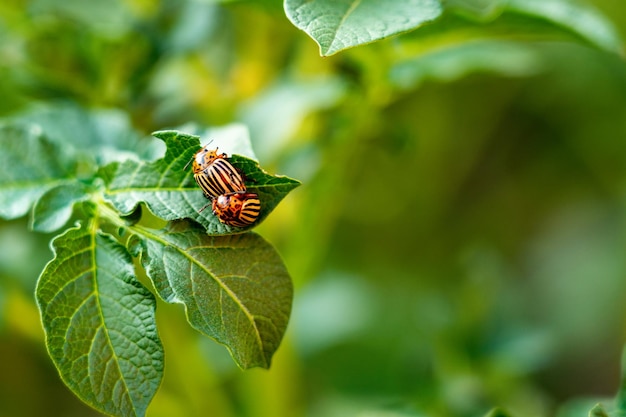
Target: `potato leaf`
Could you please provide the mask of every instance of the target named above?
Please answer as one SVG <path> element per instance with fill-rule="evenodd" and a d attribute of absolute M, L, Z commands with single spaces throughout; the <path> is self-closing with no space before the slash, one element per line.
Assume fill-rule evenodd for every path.
<path fill-rule="evenodd" d="M 304 31 L 319 44 L 321 56 L 327 56 L 332 55 L 344 49 L 372 42 L 400 33 L 415 29 L 430 21 L 436 19 L 442 13 L 442 7 L 439 0 L 389 0 L 385 1 L 373 0 L 285 0 L 284 7 L 287 16 L 294 25 Z"/>
<path fill-rule="evenodd" d="M 31 228 L 36 231 L 43 232 L 53 232 L 59 229 L 65 225 L 71 217 L 74 204 L 80 201 L 86 200 L 89 196 L 89 191 L 87 186 L 80 182 L 76 181 L 62 184 L 50 189 L 43 194 L 35 204 L 32 215 Z"/>
<path fill-rule="evenodd" d="M 163 369 L 163 349 L 156 330 L 155 315 L 155 298 L 134 276 L 132 260 L 127 250 L 110 236 L 96 231 L 94 227 L 79 226 L 68 230 L 53 241 L 55 257 L 45 268 L 37 284 L 36 295 L 46 335 L 46 343 L 49 353 L 63 380 L 74 393 L 89 405 L 105 413 L 117 416 L 143 416 L 161 381 Z"/>
<path fill-rule="evenodd" d="M 272 356 L 276 350 L 285 332 L 291 309 L 293 292 L 291 280 L 281 259 L 273 247 L 258 235 L 251 233 L 226 236 L 209 236 L 199 227 L 194 227 L 186 221 L 174 222 L 164 231 L 136 228 L 139 232 L 130 240 L 131 253 L 141 256 L 142 263 L 159 294 L 166 302 L 184 304 L 191 325 L 204 334 L 225 345 L 239 366 L 244 369 L 252 367 L 269 368 Z"/>
<path fill-rule="evenodd" d="M 0 127 L 0 180 L 0 218 L 11 219 L 20 217 L 27 213 L 40 196 L 48 190 L 64 183 L 71 182 L 74 170 L 73 161 L 66 156 L 69 152 L 46 138 L 38 127 L 8 124 Z"/>
<path fill-rule="evenodd" d="M 157 216 L 165 220 L 176 220 L 186 218 L 194 220 L 203 226 L 209 235 L 223 235 L 241 232 L 246 230 L 221 224 L 209 207 L 200 213 L 200 209 L 209 203 L 195 182 L 190 167 L 185 170 L 185 166 L 200 148 L 199 137 L 175 131 L 162 131 L 153 134 L 166 143 L 167 148 L 164 158 L 151 162 L 143 162 L 131 160 L 108 166 L 103 176 L 107 184 L 105 197 L 124 215 L 132 213 L 139 203 L 144 203 Z M 261 201 L 261 211 L 257 220 L 251 227 L 257 226 L 288 193 L 301 183 L 285 176 L 275 176 L 268 174 L 261 169 L 257 162 L 242 156 L 232 155 L 229 161 L 243 173 L 249 191 L 258 194 Z"/>

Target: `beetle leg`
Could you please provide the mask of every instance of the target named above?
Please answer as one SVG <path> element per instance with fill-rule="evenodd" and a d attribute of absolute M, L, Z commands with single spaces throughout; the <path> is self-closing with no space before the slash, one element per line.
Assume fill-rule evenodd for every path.
<path fill-rule="evenodd" d="M 195 156 L 195 153 L 192 157 L 187 163 L 184 167 L 183 170 L 186 170 L 190 163 L 194 160 Z"/>
<path fill-rule="evenodd" d="M 212 201 L 208 203 L 199 210 L 198 213 L 200 213 L 208 207 L 212 205 Z"/>

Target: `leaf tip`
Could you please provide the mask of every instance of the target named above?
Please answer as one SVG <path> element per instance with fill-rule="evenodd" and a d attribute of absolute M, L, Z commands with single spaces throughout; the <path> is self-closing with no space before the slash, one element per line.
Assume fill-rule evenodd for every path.
<path fill-rule="evenodd" d="M 156 137 L 165 141 L 168 138 L 176 136 L 181 132 L 179 132 L 175 130 L 159 130 L 151 133 L 152 136 Z"/>

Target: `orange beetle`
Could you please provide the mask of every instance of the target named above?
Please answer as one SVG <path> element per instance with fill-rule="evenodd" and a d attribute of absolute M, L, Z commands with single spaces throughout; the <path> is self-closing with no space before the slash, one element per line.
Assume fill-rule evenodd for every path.
<path fill-rule="evenodd" d="M 260 212 L 261 205 L 257 194 L 244 192 L 236 192 L 221 195 L 214 199 L 212 203 L 213 212 L 222 223 L 232 226 L 239 227 L 245 227 L 255 222 Z"/>
<path fill-rule="evenodd" d="M 185 170 L 191 162 L 195 180 L 204 193 L 205 197 L 211 200 L 223 194 L 238 192 L 246 190 L 242 176 L 232 164 L 228 161 L 225 153 L 218 154 L 217 149 L 209 150 L 207 144 L 194 155 L 194 156 L 184 168 Z"/>

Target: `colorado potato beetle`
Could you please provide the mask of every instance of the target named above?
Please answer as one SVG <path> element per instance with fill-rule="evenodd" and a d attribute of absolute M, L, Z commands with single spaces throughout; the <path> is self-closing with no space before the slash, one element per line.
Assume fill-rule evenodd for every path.
<path fill-rule="evenodd" d="M 240 173 L 229 162 L 225 153 L 218 154 L 217 149 L 209 150 L 207 144 L 193 156 L 184 169 L 191 163 L 195 180 L 204 193 L 205 197 L 212 200 L 220 195 L 237 192 L 246 191 L 243 179 Z"/>
<path fill-rule="evenodd" d="M 245 227 L 255 222 L 259 214 L 261 206 L 260 201 L 257 194 L 244 192 L 237 192 L 220 195 L 212 202 L 213 213 L 217 216 L 221 223 L 237 227 Z"/>

